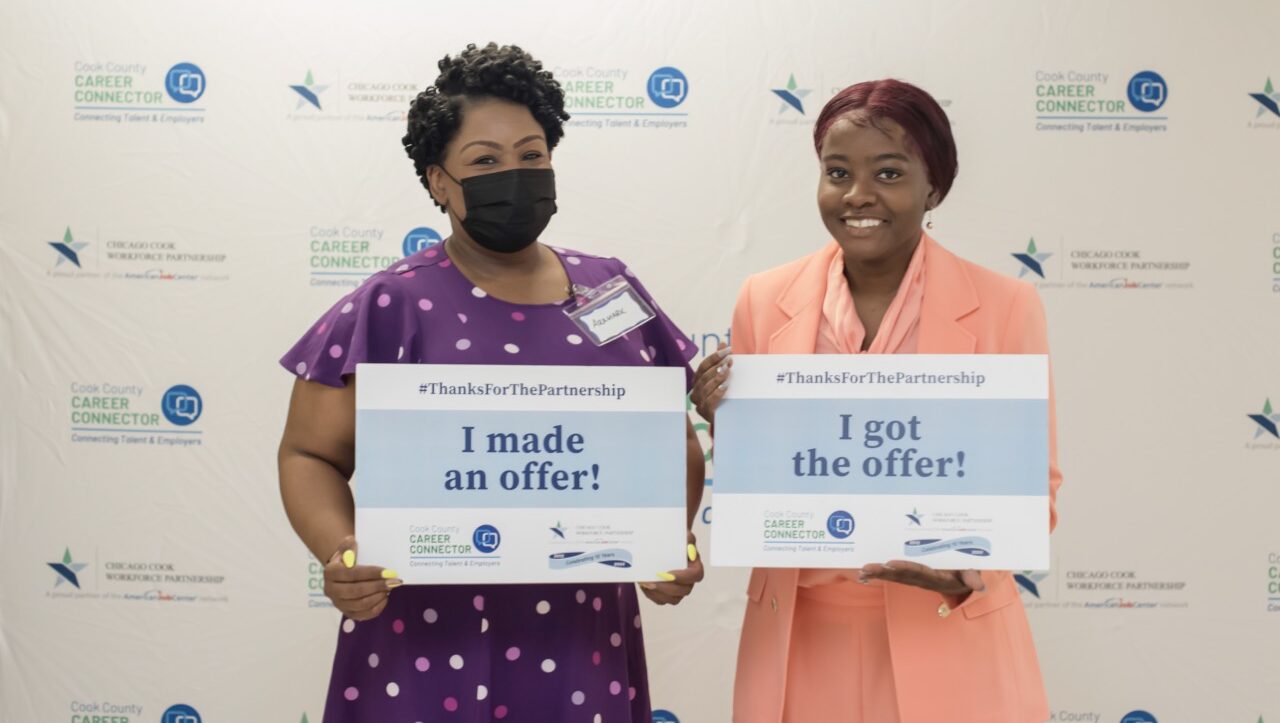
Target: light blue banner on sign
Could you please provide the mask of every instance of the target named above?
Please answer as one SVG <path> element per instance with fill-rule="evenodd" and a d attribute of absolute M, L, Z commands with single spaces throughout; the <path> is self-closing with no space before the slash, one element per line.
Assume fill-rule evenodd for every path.
<path fill-rule="evenodd" d="M 572 508 L 683 507 L 685 491 L 685 423 L 681 412 L 510 412 L 403 410 L 362 410 L 357 413 L 357 502 L 361 508 Z M 445 488 L 450 470 L 457 472 L 464 490 Z M 670 450 L 668 454 L 654 455 L 654 448 Z M 562 451 L 549 451 L 548 442 Z M 571 435 L 581 435 L 576 445 Z"/>
<path fill-rule="evenodd" d="M 872 399 L 828 400 L 730 399 L 717 412 L 716 492 L 782 494 L 1047 495 L 1048 415 L 1046 400 L 936 400 Z"/>
<path fill-rule="evenodd" d="M 558 552 L 549 556 L 549 565 L 552 570 L 567 569 L 592 564 L 599 564 L 614 567 L 628 568 L 632 566 L 632 555 L 630 551 L 618 548 L 587 552 Z"/>
<path fill-rule="evenodd" d="M 954 551 L 973 556 L 982 557 L 990 556 L 992 549 L 991 543 L 987 538 L 978 536 L 967 536 L 951 539 L 925 539 L 911 540 L 904 543 L 904 554 L 909 557 L 918 557 L 950 551 Z"/>

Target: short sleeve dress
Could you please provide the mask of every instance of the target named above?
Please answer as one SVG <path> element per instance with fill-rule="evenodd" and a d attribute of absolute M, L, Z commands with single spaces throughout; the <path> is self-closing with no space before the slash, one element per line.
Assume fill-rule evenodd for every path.
<path fill-rule="evenodd" d="M 634 584 L 584 584 L 580 585 L 479 585 L 403 586 L 391 592 L 386 610 L 369 622 L 342 619 L 324 716 L 325 723 L 413 723 L 420 721 L 566 723 L 648 723 L 651 719 L 640 614 Z M 418 253 L 373 276 L 330 309 L 280 360 L 285 369 L 306 380 L 339 387 L 361 362 L 400 363 L 681 366 L 691 386 L 694 348 L 621 261 L 555 248 L 571 283 L 592 288 L 622 274 L 656 310 L 657 317 L 609 344 L 596 347 L 563 312 L 571 302 L 539 305 L 513 304 L 492 297 L 474 285 L 452 264 L 441 245 Z"/>

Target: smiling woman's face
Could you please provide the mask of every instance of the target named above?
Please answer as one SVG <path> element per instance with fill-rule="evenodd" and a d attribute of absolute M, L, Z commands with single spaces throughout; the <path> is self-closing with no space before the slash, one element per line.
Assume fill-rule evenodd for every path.
<path fill-rule="evenodd" d="M 909 258 L 921 236 L 921 226 L 925 212 L 936 205 L 936 195 L 929 181 L 928 168 L 903 128 L 891 119 L 878 119 L 874 125 L 858 113 L 834 122 L 823 141 L 820 152 L 820 179 L 817 196 L 819 208 L 825 226 L 843 250 L 847 261 L 869 264 L 879 264 L 901 257 Z"/>

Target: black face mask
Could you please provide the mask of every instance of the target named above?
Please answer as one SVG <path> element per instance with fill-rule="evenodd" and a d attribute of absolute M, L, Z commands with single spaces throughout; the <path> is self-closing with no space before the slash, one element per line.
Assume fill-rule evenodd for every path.
<path fill-rule="evenodd" d="M 514 169 L 470 177 L 460 181 L 445 173 L 463 189 L 467 217 L 460 223 L 471 238 L 485 249 L 502 253 L 515 253 L 534 243 L 557 211 L 554 173 L 552 169 Z"/>

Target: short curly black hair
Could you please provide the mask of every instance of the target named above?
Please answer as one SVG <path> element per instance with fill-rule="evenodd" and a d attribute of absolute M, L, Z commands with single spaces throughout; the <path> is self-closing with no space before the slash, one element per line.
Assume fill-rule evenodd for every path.
<path fill-rule="evenodd" d="M 518 46 L 490 43 L 482 48 L 470 43 L 465 50 L 453 57 L 446 55 L 438 64 L 440 74 L 435 81 L 415 98 L 408 114 L 407 131 L 402 140 L 406 153 L 411 159 L 422 184 L 429 189 L 426 172 L 428 167 L 440 163 L 446 145 L 451 141 L 461 124 L 463 109 L 467 100 L 497 98 L 525 105 L 543 129 L 549 151 L 554 148 L 563 136 L 563 123 L 571 117 L 564 111 L 564 92 L 550 71 L 544 70 L 542 63 Z"/>

